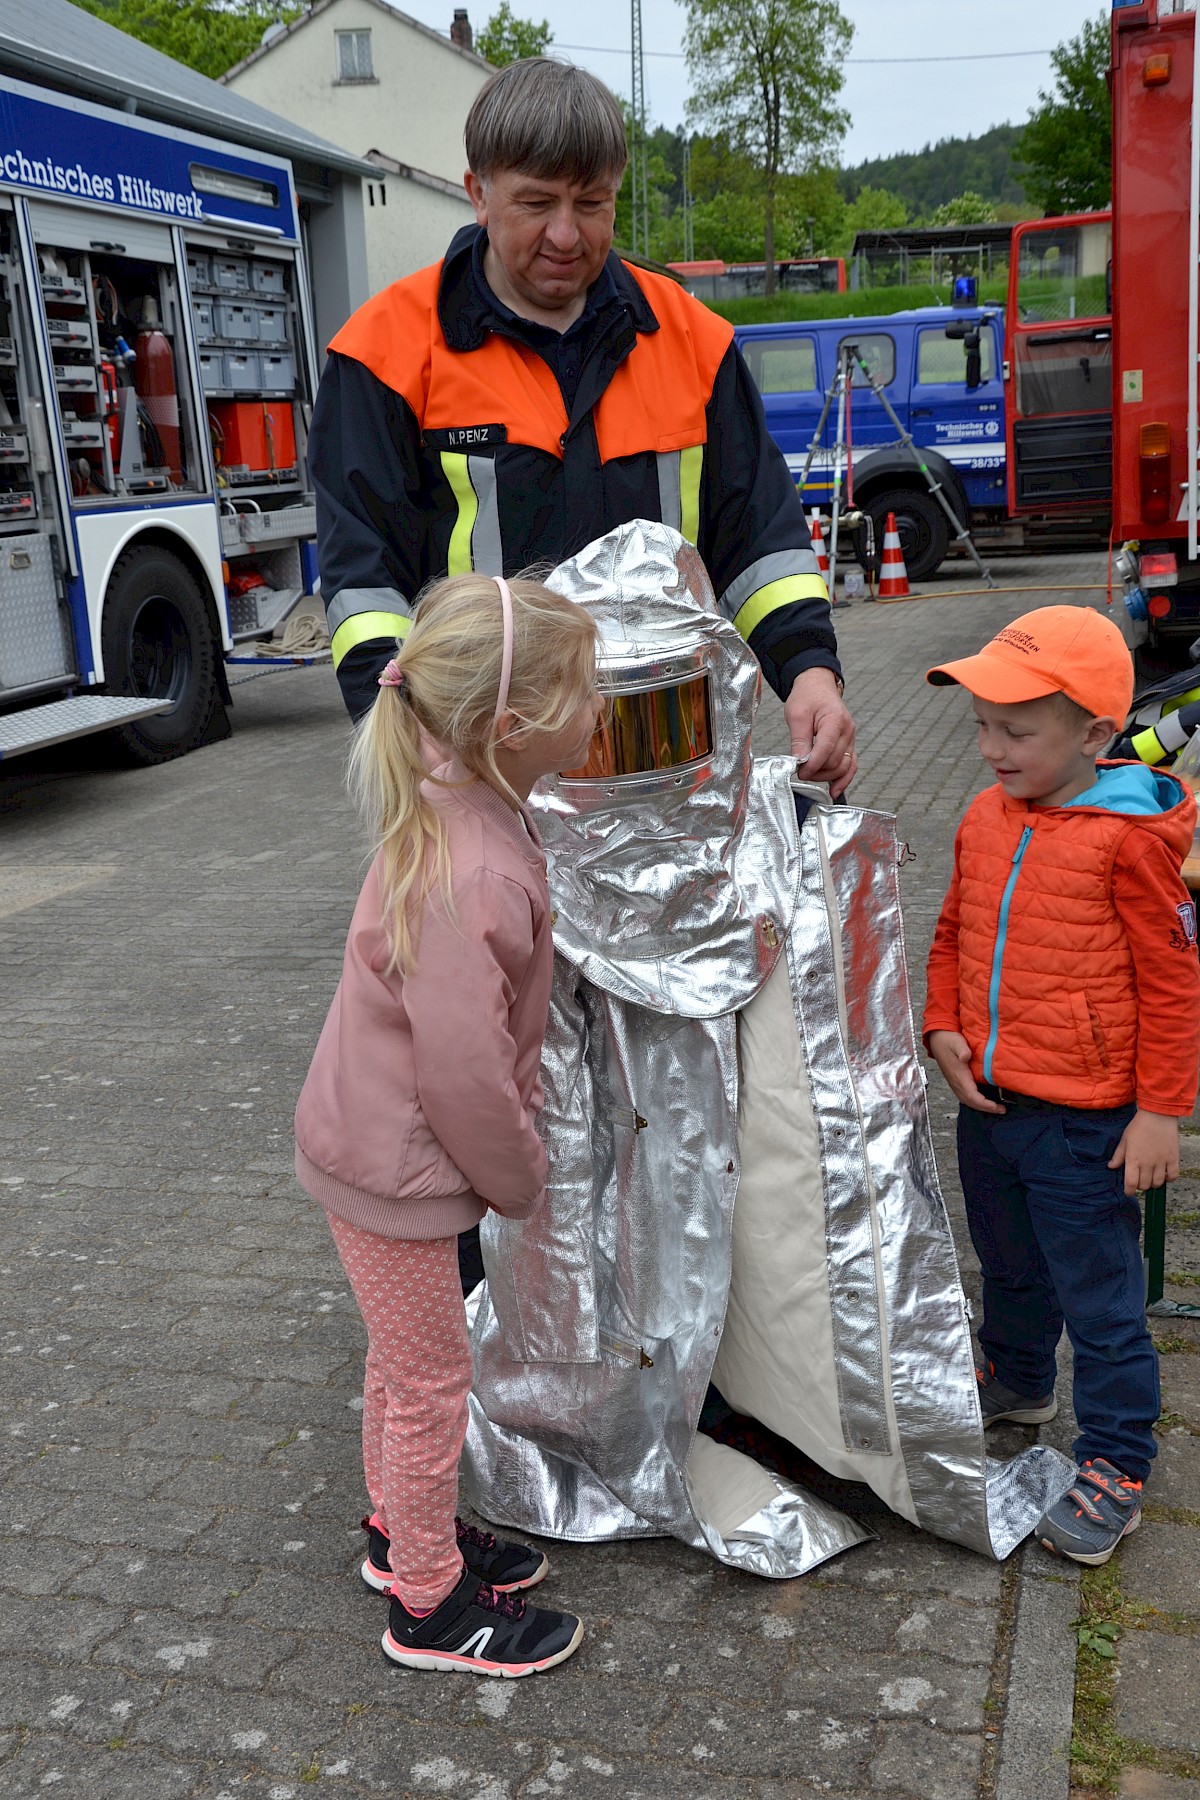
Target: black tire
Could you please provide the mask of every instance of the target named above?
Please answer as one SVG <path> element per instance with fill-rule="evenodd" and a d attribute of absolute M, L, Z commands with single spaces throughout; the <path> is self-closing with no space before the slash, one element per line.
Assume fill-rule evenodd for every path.
<path fill-rule="evenodd" d="M 945 558 L 950 540 L 949 523 L 943 510 L 931 493 L 905 489 L 879 492 L 863 504 L 863 510 L 869 513 L 874 523 L 876 569 L 882 556 L 885 524 L 888 512 L 895 514 L 907 574 L 910 581 L 921 581 L 933 574 Z"/>
<path fill-rule="evenodd" d="M 187 753 L 205 739 L 217 707 L 217 648 L 205 598 L 195 577 L 178 558 L 159 548 L 133 546 L 118 560 L 110 581 L 103 612 L 102 639 L 106 689 L 111 693 L 143 698 L 170 698 L 170 710 L 115 729 L 112 735 L 130 760 L 147 766 Z"/>

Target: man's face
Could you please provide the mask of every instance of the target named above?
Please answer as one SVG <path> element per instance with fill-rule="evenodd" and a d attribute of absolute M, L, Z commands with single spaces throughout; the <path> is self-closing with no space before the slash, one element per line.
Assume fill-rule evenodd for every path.
<path fill-rule="evenodd" d="M 602 269 L 612 243 L 618 178 L 610 177 L 586 186 L 564 179 L 542 179 L 507 169 L 493 173 L 484 183 L 469 170 L 464 179 L 479 223 L 487 229 L 489 243 L 515 296 L 541 313 L 575 308 Z"/>

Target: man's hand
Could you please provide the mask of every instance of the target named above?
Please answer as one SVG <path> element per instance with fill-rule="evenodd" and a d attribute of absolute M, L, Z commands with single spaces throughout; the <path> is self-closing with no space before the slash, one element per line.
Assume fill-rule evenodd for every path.
<path fill-rule="evenodd" d="M 1139 1109 L 1124 1132 L 1108 1165 L 1110 1169 L 1125 1168 L 1124 1191 L 1128 1195 L 1177 1179 L 1179 1172 L 1179 1127 L 1177 1118 Z"/>
<path fill-rule="evenodd" d="M 790 734 L 791 750 L 799 765 L 798 773 L 804 780 L 829 783 L 832 797 L 836 799 L 847 789 L 859 766 L 854 748 L 855 730 L 854 722 L 840 695 L 836 678 L 831 670 L 818 667 L 803 672 L 796 677 L 785 704 L 785 717 Z"/>
<path fill-rule="evenodd" d="M 978 1088 L 970 1067 L 970 1046 L 960 1033 L 943 1030 L 928 1033 L 927 1047 L 951 1090 L 960 1103 L 971 1109 L 996 1114 L 1004 1114 L 1006 1110 L 1004 1106 L 985 1097 Z"/>

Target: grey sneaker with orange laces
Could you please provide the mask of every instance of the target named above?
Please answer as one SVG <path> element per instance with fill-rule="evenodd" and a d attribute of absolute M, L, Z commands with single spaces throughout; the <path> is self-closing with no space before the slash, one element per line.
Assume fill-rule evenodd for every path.
<path fill-rule="evenodd" d="M 1034 1532 L 1038 1540 L 1048 1551 L 1092 1567 L 1107 1563 L 1120 1541 L 1139 1527 L 1141 1520 L 1142 1483 L 1129 1477 L 1105 1459 L 1095 1457 L 1077 1469 L 1074 1486 L 1043 1515 Z"/>

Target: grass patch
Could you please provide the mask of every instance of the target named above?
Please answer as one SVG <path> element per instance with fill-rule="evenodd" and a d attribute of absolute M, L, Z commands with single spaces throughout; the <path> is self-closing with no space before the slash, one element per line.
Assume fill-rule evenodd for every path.
<path fill-rule="evenodd" d="M 1164 1411 L 1154 1425 L 1153 1429 L 1156 1434 L 1161 1436 L 1176 1430 L 1183 1430 L 1194 1436 L 1200 1436 L 1200 1428 L 1181 1415 L 1170 1411 Z"/>
<path fill-rule="evenodd" d="M 1184 1229 L 1192 1228 L 1200 1222 L 1200 1209 L 1181 1212 L 1168 1213 L 1165 1220 L 1169 1226 Z"/>
<path fill-rule="evenodd" d="M 1179 1354 L 1200 1354 L 1200 1338 L 1184 1335 L 1178 1332 L 1168 1332 L 1154 1338 L 1155 1346 L 1159 1353 L 1168 1355 Z"/>
<path fill-rule="evenodd" d="M 759 296 L 709 303 L 709 308 L 735 325 L 879 316 L 921 307 L 950 305 L 952 297 L 951 287 L 934 287 L 928 283 L 910 286 L 865 289 L 842 293 L 809 294 L 778 292 L 771 297 Z M 1006 280 L 984 282 L 980 289 L 980 303 L 985 304 L 1003 304 L 1007 296 Z"/>
<path fill-rule="evenodd" d="M 1096 1654 L 1090 1644 L 1128 1637 L 1129 1632 L 1152 1629 L 1166 1635 L 1196 1635 L 1197 1621 L 1128 1599 L 1122 1591 L 1119 1561 L 1081 1570 L 1081 1613 L 1076 1625 L 1080 1646 L 1077 1652 L 1074 1714 L 1071 1750 L 1071 1793 L 1083 1790 L 1101 1796 L 1117 1795 L 1123 1770 L 1134 1765 L 1193 1780 L 1200 1774 L 1200 1758 L 1160 1751 L 1141 1740 L 1123 1737 L 1115 1727 L 1114 1710 L 1117 1658 Z M 1179 1508 L 1146 1508 L 1147 1518 L 1183 1516 L 1178 1522 L 1197 1523 L 1197 1516 Z"/>

